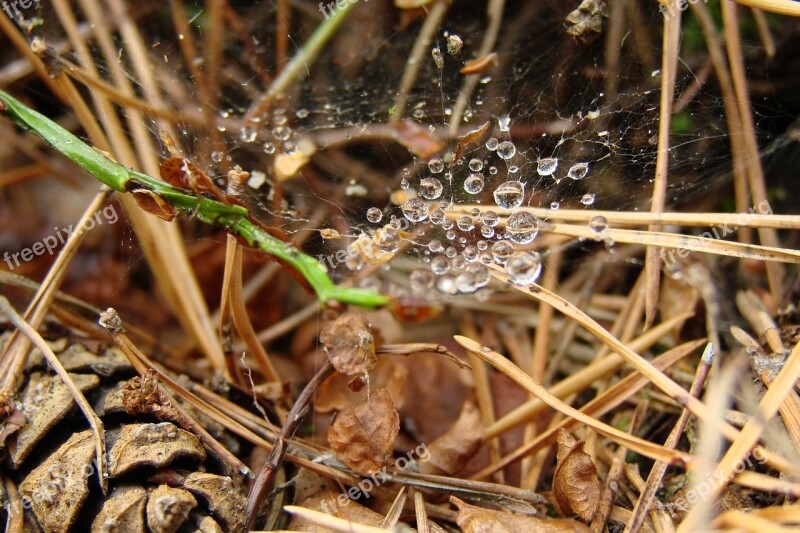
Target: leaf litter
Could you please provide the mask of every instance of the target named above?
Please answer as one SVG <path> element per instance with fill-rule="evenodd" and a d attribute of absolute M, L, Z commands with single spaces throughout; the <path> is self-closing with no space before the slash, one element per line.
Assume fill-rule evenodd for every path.
<path fill-rule="evenodd" d="M 459 2 L 363 2 L 316 18 L 278 2 L 274 31 L 257 7 L 207 5 L 208 23 L 153 5 L 123 16 L 154 40 L 148 54 L 86 13 L 78 13 L 120 48 L 65 55 L 75 22 L 46 6 L 37 7 L 38 24 L 23 23 L 41 56 L 3 51 L 4 75 L 32 107 L 51 114 L 113 159 L 162 177 L 202 205 L 213 199 L 228 207 L 244 203 L 258 218 L 258 227 L 316 258 L 335 282 L 391 297 L 394 313 L 346 311 L 333 303 L 323 314 L 286 273 L 200 220 L 202 213 L 180 211 L 167 201 L 168 195 L 143 187 L 114 197 L 124 223 L 90 231 L 79 252 L 43 287 L 8 276 L 1 278 L 17 309 L 35 303 L 29 323 L 53 338 L 69 379 L 107 422 L 113 483 L 107 495 L 83 477 L 66 488 L 76 508 L 56 522 L 57 509 L 41 505 L 21 518 L 53 532 L 115 521 L 151 531 L 191 527 L 240 531 L 260 519 L 265 529 L 392 527 L 402 522 L 424 530 L 457 525 L 465 531 L 621 529 L 644 530 L 758 528 L 796 525 L 798 435 L 796 237 L 788 186 L 798 113 L 789 89 L 776 92 L 770 83 L 798 80 L 785 58 L 795 32 L 787 16 L 700 3 L 665 18 L 658 9 L 588 0 L 567 6 L 514 5 L 492 0 L 479 9 Z M 53 260 L 36 252 L 53 228 L 71 224 L 90 201 L 60 157 L 20 131 L 5 131 L 18 154 L 3 149 L 2 249 L 32 256 L 9 271 L 43 280 Z M 4 471 L 9 498 L 32 493 L 72 439 L 86 439 L 85 426 L 48 438 L 77 423 L 74 404 L 39 356 L 21 359 L 18 339 L 4 353 L 2 381 L 21 385 L 0 391 L 11 462 Z M 108 340 L 91 322 L 109 306 L 117 306 L 140 351 L 187 378 L 155 381 L 203 413 L 197 426 L 152 420 L 164 398 L 139 398 L 151 409 L 126 409 L 118 377 L 152 376 L 154 362 L 121 362 L 99 348 L 75 360 L 79 345 Z M 247 503 L 245 479 L 182 468 L 212 469 L 221 456 L 212 441 L 261 474 Z M 677 78 L 670 128 L 658 128 L 663 79 Z M 665 196 L 652 198 L 659 139 L 669 146 Z M 696 434 L 698 423 L 721 421 L 718 433 L 733 444 L 712 450 Z M 24 77 L 49 70 L 44 82 L 67 107 L 55 110 Z M 721 401 L 703 395 L 701 346 L 708 340 L 717 354 L 706 385 Z M 52 414 L 29 397 L 45 378 L 60 401 Z M 661 50 L 662 34 L 679 22 L 683 44 L 674 57 Z M 239 275 L 235 321 L 225 308 L 210 312 Z M 249 367 L 252 342 L 261 342 L 271 371 Z M 284 72 L 247 74 L 273 54 Z M 137 427 L 146 441 L 119 447 L 120 438 Z M 722 475 L 721 488 L 697 485 L 702 474 Z M 68 76 L 96 99 L 63 91 Z M 38 434 L 24 456 L 13 453 L 33 428 Z M 440 356 L 468 357 L 476 355 L 469 371 Z M 89 445 L 74 465 L 88 469 L 95 450 Z M 145 90 L 148 70 L 159 74 L 160 91 Z M 298 400 L 285 406 L 266 390 L 282 390 Z M 363 23 L 356 51 L 346 35 Z M 626 425 L 637 409 L 648 412 L 642 423 Z M 606 360 L 615 350 L 636 368 Z M 65 298 L 67 293 L 89 297 L 90 305 Z M 713 388 L 728 368 L 728 388 Z M 721 34 L 729 56 L 715 52 Z M 659 315 L 651 328 L 643 327 L 655 308 Z M 242 181 L 234 195 L 224 181 Z M 660 277 L 660 291 L 642 279 Z M 19 31 L 2 19 L 6 36 Z M 119 72 L 119 57 L 134 58 Z M 667 205 L 650 214 L 650 201 Z"/>

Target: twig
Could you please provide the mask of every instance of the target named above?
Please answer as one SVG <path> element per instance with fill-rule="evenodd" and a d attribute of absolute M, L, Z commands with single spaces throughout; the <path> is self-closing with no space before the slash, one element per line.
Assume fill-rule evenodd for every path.
<path fill-rule="evenodd" d="M 247 517 L 247 530 L 253 530 L 261 506 L 278 468 L 282 462 L 287 449 L 287 439 L 291 437 L 302 420 L 302 416 L 320 385 L 335 371 L 329 360 L 324 364 L 306 386 L 296 400 L 289 413 L 272 450 L 258 475 L 248 496 Z"/>

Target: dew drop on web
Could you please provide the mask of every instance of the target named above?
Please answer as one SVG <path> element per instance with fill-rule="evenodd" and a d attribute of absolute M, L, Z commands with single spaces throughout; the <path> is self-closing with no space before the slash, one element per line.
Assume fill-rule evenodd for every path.
<path fill-rule="evenodd" d="M 366 217 L 369 222 L 374 223 L 378 223 L 382 220 L 383 214 L 380 208 L 374 207 L 370 207 L 366 213 Z"/>
<path fill-rule="evenodd" d="M 557 168 L 559 162 L 557 158 L 542 158 L 537 161 L 537 173 L 542 176 L 549 176 L 554 174 Z"/>
<path fill-rule="evenodd" d="M 539 221 L 534 215 L 526 211 L 519 211 L 511 215 L 506 222 L 506 231 L 510 240 L 518 244 L 527 244 L 533 241 L 537 235 L 539 230 Z"/>
<path fill-rule="evenodd" d="M 588 206 L 593 204 L 595 200 L 595 194 L 593 193 L 587 193 L 582 196 L 581 201 L 582 205 Z"/>
<path fill-rule="evenodd" d="M 463 187 L 465 191 L 469 194 L 476 194 L 482 191 L 484 187 L 484 179 L 482 174 L 476 174 L 471 174 L 465 179 Z"/>
<path fill-rule="evenodd" d="M 528 286 L 534 283 L 539 277 L 542 267 L 541 259 L 537 252 L 516 251 L 506 260 L 505 267 L 506 273 L 510 281 L 515 284 L 523 286 Z"/>
<path fill-rule="evenodd" d="M 441 173 L 444 169 L 444 165 L 443 161 L 439 158 L 435 157 L 428 162 L 428 167 L 431 172 L 435 174 Z"/>
<path fill-rule="evenodd" d="M 493 194 L 496 205 L 503 209 L 514 209 L 518 207 L 522 204 L 524 196 L 524 184 L 518 181 L 508 181 L 499 185 L 495 190 Z"/>
<path fill-rule="evenodd" d="M 510 159 L 514 156 L 516 152 L 516 148 L 514 144 L 509 141 L 505 141 L 497 145 L 496 149 L 499 157 L 506 160 Z"/>
<path fill-rule="evenodd" d="M 474 158 L 470 160 L 468 164 L 469 168 L 472 172 L 476 173 L 480 172 L 483 168 L 483 163 L 480 159 L 476 158 Z"/>
<path fill-rule="evenodd" d="M 439 198 L 443 191 L 443 185 L 438 179 L 431 177 L 427 177 L 420 180 L 419 191 L 420 195 L 429 200 L 434 200 Z"/>
<path fill-rule="evenodd" d="M 428 215 L 428 207 L 425 202 L 417 198 L 412 198 L 403 204 L 402 211 L 406 219 L 413 223 L 420 222 L 426 219 Z"/>
<path fill-rule="evenodd" d="M 571 166 L 568 171 L 567 176 L 568 177 L 574 180 L 580 180 L 586 177 L 588 173 L 589 169 L 588 163 L 583 162 L 581 163 L 577 163 Z"/>

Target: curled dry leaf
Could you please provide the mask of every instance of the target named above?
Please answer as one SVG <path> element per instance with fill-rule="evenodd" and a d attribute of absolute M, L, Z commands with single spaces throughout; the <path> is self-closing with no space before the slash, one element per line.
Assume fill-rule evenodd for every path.
<path fill-rule="evenodd" d="M 350 376 L 364 376 L 377 362 L 373 336 L 370 330 L 370 324 L 365 316 L 357 313 L 347 313 L 324 326 L 320 335 L 320 341 L 327 356 L 336 370 L 341 373 Z"/>
<path fill-rule="evenodd" d="M 337 458 L 357 473 L 363 475 L 372 475 L 384 466 L 386 457 L 391 453 L 394 441 L 399 431 L 399 416 L 393 405 L 389 391 L 385 389 L 377 389 L 363 402 L 339 413 L 328 432 L 328 440 Z"/>
<path fill-rule="evenodd" d="M 479 142 L 491 129 L 491 121 L 487 121 L 478 128 L 470 131 L 463 135 L 457 138 L 458 143 L 456 147 L 451 165 L 460 160 L 468 146 Z"/>
<path fill-rule="evenodd" d="M 133 197 L 139 207 L 143 210 L 164 220 L 169 222 L 175 219 L 178 211 L 169 204 L 159 195 L 151 191 L 144 189 L 132 191 Z"/>
<path fill-rule="evenodd" d="M 553 492 L 557 503 L 562 513 L 567 516 L 577 516 L 586 521 L 590 521 L 598 506 L 602 488 L 597 474 L 597 470 L 590 456 L 582 450 L 583 441 L 577 441 L 566 430 L 559 430 L 557 441 L 557 463 L 554 475 Z"/>
<path fill-rule="evenodd" d="M 424 160 L 427 160 L 431 158 L 438 152 L 445 148 L 444 143 L 433 135 L 426 129 L 414 122 L 406 120 L 398 122 L 395 126 L 396 139 L 399 143 L 408 148 L 411 153 Z"/>
<path fill-rule="evenodd" d="M 368 394 L 368 387 L 356 392 L 347 385 L 351 378 L 339 373 L 335 373 L 323 383 L 318 391 L 314 404 L 316 412 L 324 413 L 343 410 L 350 406 L 365 400 Z M 384 357 L 379 360 L 377 365 L 369 373 L 369 385 L 372 389 L 385 387 L 390 392 L 395 409 L 401 409 L 403 404 L 404 390 L 408 372 L 406 368 L 391 358 Z"/>
<path fill-rule="evenodd" d="M 67 532 L 75 521 L 89 493 L 89 480 L 94 470 L 92 463 L 95 451 L 95 443 L 92 430 L 73 434 L 68 441 L 61 446 L 27 476 L 20 485 L 20 496 L 30 502 L 32 510 L 44 530 L 48 532 Z"/>
<path fill-rule="evenodd" d="M 421 462 L 419 468 L 422 473 L 440 475 L 452 475 L 461 470 L 466 464 L 478 451 L 482 445 L 483 425 L 479 411 L 472 401 L 466 401 L 457 421 L 450 427 L 446 433 L 428 445 L 431 457 L 429 461 Z"/>
<path fill-rule="evenodd" d="M 575 520 L 542 518 L 532 516 L 516 515 L 506 511 L 492 510 L 471 505 L 452 495 L 449 501 L 458 507 L 457 523 L 464 533 L 512 533 L 526 531 L 541 533 L 587 533 L 591 530 L 585 525 Z"/>
<path fill-rule="evenodd" d="M 147 524 L 151 533 L 175 533 L 188 520 L 190 512 L 197 506 L 197 501 L 192 494 L 182 489 L 161 485 L 150 493 L 146 508 Z"/>
<path fill-rule="evenodd" d="M 467 61 L 459 72 L 463 75 L 479 74 L 483 72 L 491 65 L 498 65 L 498 56 L 496 52 L 493 52 L 483 57 Z"/>

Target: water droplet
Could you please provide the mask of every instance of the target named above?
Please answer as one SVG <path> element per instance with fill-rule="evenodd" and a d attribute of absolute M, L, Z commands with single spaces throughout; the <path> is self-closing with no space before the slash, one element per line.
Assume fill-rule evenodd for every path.
<path fill-rule="evenodd" d="M 307 118 L 309 115 L 309 110 L 304 108 L 303 108 L 296 110 L 296 116 L 301 119 Z"/>
<path fill-rule="evenodd" d="M 471 217 L 476 218 L 480 216 L 480 209 L 476 207 L 473 207 L 470 211 L 470 216 L 473 216 Z"/>
<path fill-rule="evenodd" d="M 482 174 L 470 174 L 464 181 L 463 187 L 466 192 L 470 194 L 476 194 L 482 191 L 484 187 L 484 179 Z"/>
<path fill-rule="evenodd" d="M 478 250 L 483 251 L 487 250 L 488 248 L 488 242 L 485 240 L 478 240 L 476 244 Z"/>
<path fill-rule="evenodd" d="M 449 240 L 454 240 L 456 236 L 456 234 L 454 230 L 451 229 L 446 232 L 446 238 Z"/>
<path fill-rule="evenodd" d="M 595 194 L 593 193 L 587 193 L 582 196 L 581 201 L 582 204 L 588 206 L 593 204 L 595 200 Z"/>
<path fill-rule="evenodd" d="M 589 168 L 589 164 L 584 162 L 580 163 L 577 163 L 571 166 L 568 171 L 567 176 L 568 177 L 574 180 L 579 180 L 584 178 L 588 174 Z"/>
<path fill-rule="evenodd" d="M 431 172 L 435 174 L 441 173 L 444 168 L 444 163 L 439 157 L 435 157 L 428 162 L 428 167 Z"/>
<path fill-rule="evenodd" d="M 438 275 L 442 275 L 448 272 L 450 267 L 449 261 L 444 256 L 438 255 L 432 259 L 430 265 L 430 269 L 434 274 Z"/>
<path fill-rule="evenodd" d="M 438 224 L 442 223 L 445 218 L 445 212 L 440 208 L 436 207 L 431 210 L 429 214 L 430 220 L 433 224 Z"/>
<path fill-rule="evenodd" d="M 457 249 L 453 246 L 448 246 L 448 247 L 445 251 L 446 258 L 447 257 L 451 259 L 455 257 L 458 253 Z"/>
<path fill-rule="evenodd" d="M 257 136 L 257 132 L 253 127 L 246 126 L 241 129 L 240 133 L 240 137 L 241 141 L 248 143 L 256 141 Z"/>
<path fill-rule="evenodd" d="M 499 157 L 506 160 L 510 159 L 514 156 L 516 152 L 516 148 L 514 144 L 509 141 L 505 141 L 497 145 L 497 153 Z"/>
<path fill-rule="evenodd" d="M 608 223 L 607 219 L 603 216 L 596 216 L 591 219 L 589 226 L 592 232 L 597 234 L 601 233 L 607 229 Z"/>
<path fill-rule="evenodd" d="M 499 223 L 499 215 L 495 212 L 490 210 L 483 213 L 481 219 L 483 224 L 487 226 L 494 227 Z"/>
<path fill-rule="evenodd" d="M 508 171 L 510 174 L 514 174 L 518 172 L 519 171 L 519 167 L 515 165 L 512 165 L 508 167 Z"/>
<path fill-rule="evenodd" d="M 429 200 L 437 199 L 441 196 L 443 189 L 442 183 L 438 179 L 430 177 L 420 179 L 419 190 L 420 195 Z"/>
<path fill-rule="evenodd" d="M 506 222 L 506 231 L 510 240 L 519 244 L 527 244 L 533 241 L 538 233 L 539 227 L 539 221 L 534 215 L 526 211 L 519 211 L 511 215 Z"/>
<path fill-rule="evenodd" d="M 222 161 L 223 157 L 222 153 L 218 151 L 212 151 L 211 153 L 211 157 L 212 161 L 216 163 L 220 163 Z"/>
<path fill-rule="evenodd" d="M 263 146 L 263 151 L 267 154 L 274 154 L 276 150 L 276 149 L 275 145 L 271 142 L 265 142 Z"/>
<path fill-rule="evenodd" d="M 451 295 L 455 295 L 458 291 L 458 287 L 455 278 L 449 275 L 442 275 L 437 280 L 437 287 L 442 293 Z"/>
<path fill-rule="evenodd" d="M 513 209 L 518 207 L 522 204 L 524 196 L 524 184 L 518 181 L 508 181 L 499 185 L 495 190 L 493 194 L 496 205 L 503 209 Z"/>
<path fill-rule="evenodd" d="M 442 222 L 442 228 L 446 230 L 449 230 L 453 228 L 455 224 L 453 220 L 449 218 L 445 218 Z"/>
<path fill-rule="evenodd" d="M 285 141 L 289 139 L 291 134 L 290 129 L 284 126 L 276 126 L 272 131 L 273 136 L 276 140 Z"/>
<path fill-rule="evenodd" d="M 442 252 L 444 249 L 442 243 L 437 239 L 433 239 L 428 243 L 428 247 L 431 252 L 436 253 Z"/>
<path fill-rule="evenodd" d="M 402 211 L 405 218 L 412 222 L 420 222 L 426 219 L 428 214 L 428 207 L 425 202 L 417 198 L 413 198 L 402 204 Z"/>
<path fill-rule="evenodd" d="M 548 176 L 554 174 L 557 168 L 558 164 L 558 158 L 542 158 L 537 161 L 537 173 L 542 176 Z"/>
<path fill-rule="evenodd" d="M 433 287 L 435 280 L 435 276 L 430 270 L 422 269 L 414 269 L 410 275 L 410 281 L 412 292 L 419 294 L 425 294 Z"/>
<path fill-rule="evenodd" d="M 471 263 L 476 261 L 478 257 L 479 252 L 476 246 L 470 245 L 466 246 L 462 252 L 462 255 L 467 262 Z"/>
<path fill-rule="evenodd" d="M 511 282 L 518 285 L 524 286 L 528 286 L 534 283 L 538 278 L 541 272 L 542 266 L 540 256 L 535 252 L 517 251 L 508 258 L 505 265 L 506 272 Z"/>
<path fill-rule="evenodd" d="M 474 223 L 472 218 L 468 216 L 462 216 L 457 219 L 456 224 L 461 231 L 471 231 L 474 227 Z"/>
<path fill-rule="evenodd" d="M 495 232 L 494 228 L 489 226 L 485 225 L 481 226 L 481 235 L 486 238 L 490 238 L 494 237 L 495 233 Z"/>
<path fill-rule="evenodd" d="M 452 271 L 458 271 L 463 270 L 466 266 L 466 261 L 461 255 L 457 255 L 451 259 L 450 267 Z"/>
<path fill-rule="evenodd" d="M 514 248 L 512 244 L 507 241 L 499 241 L 493 244 L 491 250 L 495 261 L 502 264 L 514 253 Z"/>
<path fill-rule="evenodd" d="M 474 158 L 470 160 L 468 164 L 469 168 L 472 172 L 476 173 L 480 172 L 483 168 L 483 163 L 480 159 L 476 158 Z"/>
<path fill-rule="evenodd" d="M 376 207 L 372 207 L 367 210 L 366 215 L 367 220 L 372 223 L 379 223 L 383 216 L 382 210 Z"/>
<path fill-rule="evenodd" d="M 495 166 L 490 166 L 489 169 L 489 173 L 492 175 L 496 175 L 498 171 L 497 167 Z"/>
<path fill-rule="evenodd" d="M 486 141 L 485 146 L 489 151 L 493 151 L 497 149 L 499 142 L 497 138 L 491 137 Z"/>
<path fill-rule="evenodd" d="M 551 210 L 558 210 L 560 207 L 560 202 L 556 201 L 552 201 L 554 202 L 551 202 L 550 207 Z"/>
<path fill-rule="evenodd" d="M 401 189 L 406 190 L 408 190 L 410 186 L 410 185 L 409 181 L 405 178 L 402 178 L 400 184 Z"/>
<path fill-rule="evenodd" d="M 399 238 L 396 230 L 392 228 L 381 228 L 376 231 L 372 240 L 382 252 L 393 253 L 397 251 L 399 244 Z"/>
<path fill-rule="evenodd" d="M 510 131 L 510 115 L 505 115 L 501 117 L 497 117 L 498 126 L 500 131 L 505 132 Z"/>

